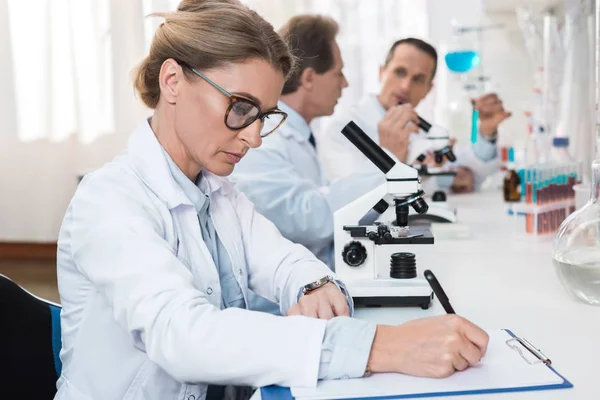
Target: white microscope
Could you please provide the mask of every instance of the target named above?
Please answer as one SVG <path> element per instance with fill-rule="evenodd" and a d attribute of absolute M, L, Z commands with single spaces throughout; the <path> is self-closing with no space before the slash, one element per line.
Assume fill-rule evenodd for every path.
<path fill-rule="evenodd" d="M 342 133 L 368 158 L 386 175 L 386 182 L 335 212 L 334 219 L 335 271 L 347 286 L 357 306 L 419 306 L 424 309 L 428 308 L 432 299 L 433 293 L 429 284 L 417 271 L 417 258 L 424 245 L 435 243 L 433 236 L 428 226 L 408 227 L 409 206 L 420 214 L 428 212 L 428 204 L 424 201 L 417 170 L 403 163 L 396 163 L 352 121 L 343 128 Z M 392 208 L 394 215 L 393 220 L 386 222 L 381 221 L 361 224 L 371 216 L 383 214 L 388 208 Z"/>
<path fill-rule="evenodd" d="M 433 154 L 436 163 L 441 164 L 445 157 L 450 162 L 456 161 L 456 157 L 453 151 L 448 131 L 437 125 L 433 125 L 419 116 L 418 118 L 419 134 L 412 135 L 407 156 L 407 163 L 415 168 L 419 171 L 419 176 L 434 179 L 441 177 L 450 177 L 451 179 L 457 174 L 453 171 L 445 170 L 440 167 L 433 167 L 422 164 L 428 153 Z M 433 222 L 456 222 L 456 211 L 446 200 L 446 195 L 442 190 L 434 193 L 430 200 L 431 200 L 429 212 L 421 216 L 411 212 L 411 220 L 427 220 Z"/>
<path fill-rule="evenodd" d="M 428 152 L 433 153 L 435 162 L 439 164 L 446 158 L 452 162 L 456 161 L 456 157 L 451 146 L 449 134 L 445 129 L 437 125 L 432 125 L 428 122 L 419 116 L 418 119 L 418 125 L 421 131 L 418 135 L 414 136 L 411 140 L 409 151 L 407 157 L 407 163 L 410 165 L 424 161 Z"/>

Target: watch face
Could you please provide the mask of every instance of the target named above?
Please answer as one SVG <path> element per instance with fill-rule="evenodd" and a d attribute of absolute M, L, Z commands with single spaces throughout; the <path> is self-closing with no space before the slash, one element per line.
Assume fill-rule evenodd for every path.
<path fill-rule="evenodd" d="M 304 289 L 305 292 L 309 291 L 314 290 L 332 281 L 332 277 L 327 276 L 320 279 L 305 286 Z"/>

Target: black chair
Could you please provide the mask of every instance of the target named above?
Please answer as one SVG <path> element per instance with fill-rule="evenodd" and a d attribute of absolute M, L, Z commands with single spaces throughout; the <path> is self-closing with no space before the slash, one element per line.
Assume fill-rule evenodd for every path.
<path fill-rule="evenodd" d="M 0 274 L 0 399 L 33 399 L 40 400 L 53 399 L 56 392 L 56 383 L 62 367 L 59 356 L 61 346 L 60 317 L 60 306 L 54 303 L 39 298 L 30 293 L 8 278 Z"/>

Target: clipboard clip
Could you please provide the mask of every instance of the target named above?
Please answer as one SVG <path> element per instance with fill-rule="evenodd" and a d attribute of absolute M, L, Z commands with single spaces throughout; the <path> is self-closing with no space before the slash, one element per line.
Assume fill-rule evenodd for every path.
<path fill-rule="evenodd" d="M 530 364 L 534 364 L 543 363 L 547 366 L 551 366 L 551 360 L 542 353 L 540 349 L 538 349 L 526 339 L 516 336 L 506 341 L 507 345 L 514 350 L 516 350 L 523 359 Z M 528 357 L 523 353 L 522 348 L 524 348 L 531 354 L 536 358 L 532 361 L 532 357 Z"/>

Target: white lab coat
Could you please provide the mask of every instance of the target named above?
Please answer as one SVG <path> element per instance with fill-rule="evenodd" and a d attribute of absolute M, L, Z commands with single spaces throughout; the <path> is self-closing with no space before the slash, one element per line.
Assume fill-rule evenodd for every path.
<path fill-rule="evenodd" d="M 158 141 L 146 120 L 132 135 L 126 152 L 82 181 L 69 207 L 60 232 L 58 256 L 58 283 L 63 307 L 61 317 L 63 344 L 61 355 L 63 364 L 56 400 L 129 400 L 204 399 L 207 382 L 215 384 L 309 386 L 316 385 L 326 321 L 304 317 L 282 317 L 235 308 L 221 310 L 221 294 L 217 269 L 202 238 L 194 206 L 179 188 L 172 177 Z M 303 285 L 332 273 L 306 249 L 283 238 L 272 223 L 256 212 L 245 196 L 238 193 L 226 179 L 203 172 L 210 186 L 211 216 L 217 233 L 230 257 L 235 276 L 247 300 L 248 287 L 271 301 L 280 302 L 283 315 L 294 304 Z"/>
<path fill-rule="evenodd" d="M 320 259 L 333 268 L 333 212 L 386 181 L 381 171 L 370 172 L 358 171 L 349 176 L 328 183 L 325 178 L 315 148 L 309 143 L 310 128 L 299 114 L 285 103 L 280 101 L 279 107 L 288 114 L 288 119 L 277 131 L 264 139 L 261 147 L 248 153 L 236 168 L 231 178 L 237 189 L 245 194 L 255 204 L 258 211 L 273 222 L 285 237 L 308 248 Z M 317 142 L 317 150 L 321 152 L 321 144 Z"/>
<path fill-rule="evenodd" d="M 362 99 L 359 103 L 345 109 L 338 108 L 326 125 L 323 134 L 319 138 L 322 145 L 319 154 L 325 172 L 328 179 L 336 179 L 370 167 L 370 162 L 340 133 L 342 129 L 348 122 L 353 121 L 372 139 L 379 144 L 379 138 L 378 125 L 385 113 L 376 96 L 371 94 Z M 486 162 L 481 160 L 473 151 L 473 147 L 469 144 L 456 151 L 457 160 L 454 165 L 467 167 L 472 170 L 476 187 L 480 185 L 487 177 L 497 171 L 499 167 L 499 161 L 498 157 Z M 443 190 L 451 184 L 451 180 L 444 182 L 444 178 L 440 176 L 437 186 Z M 426 184 L 433 190 L 431 179 Z"/>

